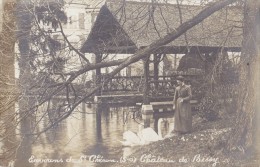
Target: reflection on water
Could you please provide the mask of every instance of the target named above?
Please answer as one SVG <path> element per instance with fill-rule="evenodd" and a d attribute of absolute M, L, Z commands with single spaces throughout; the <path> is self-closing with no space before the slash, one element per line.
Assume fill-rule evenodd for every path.
<path fill-rule="evenodd" d="M 81 106 L 67 119 L 62 122 L 57 126 L 44 134 L 40 135 L 36 140 L 32 141 L 29 137 L 25 137 L 18 152 L 16 164 L 17 167 L 28 167 L 32 166 L 47 167 L 51 166 L 60 167 L 58 166 L 67 167 L 86 167 L 97 166 L 93 163 L 85 160 L 91 155 L 101 155 L 105 158 L 118 160 L 122 155 L 130 155 L 132 148 L 123 148 L 119 141 L 122 140 L 122 135 L 124 131 L 129 130 L 136 132 L 138 131 L 139 124 L 132 118 L 133 116 L 131 111 L 136 109 L 125 107 L 110 107 L 102 105 L 104 106 L 93 107 L 84 107 L 83 111 Z M 38 131 L 42 130 L 43 128 L 47 126 L 47 119 L 43 118 L 38 127 Z M 41 159 L 51 161 L 57 161 L 50 163 L 36 163 Z M 79 158 L 83 158 L 84 162 L 78 163 Z"/>

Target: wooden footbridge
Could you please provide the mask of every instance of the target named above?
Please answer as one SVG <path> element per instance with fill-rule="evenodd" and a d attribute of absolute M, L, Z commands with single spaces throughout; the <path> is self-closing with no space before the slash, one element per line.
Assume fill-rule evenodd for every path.
<path fill-rule="evenodd" d="M 233 18 L 223 22 L 217 18 L 221 18 L 223 13 L 222 10 L 200 23 L 195 29 L 191 29 L 186 37 L 183 35 L 174 41 L 166 45 L 159 47 L 137 62 L 143 66 L 143 70 L 137 72 L 140 76 L 132 76 L 131 67 L 125 67 L 130 69 L 126 77 L 117 76 L 99 90 L 96 95 L 96 102 L 106 102 L 110 101 L 115 102 L 130 103 L 140 103 L 144 105 L 149 105 L 150 109 L 158 113 L 170 111 L 172 107 L 172 101 L 176 85 L 175 79 L 179 75 L 185 75 L 185 77 L 196 82 L 190 83 L 193 90 L 198 85 L 202 83 L 199 75 L 190 73 L 186 74 L 183 73 L 170 75 L 168 72 L 177 72 L 177 63 L 176 58 L 178 54 L 184 55 L 188 58 L 186 62 L 193 62 L 191 68 L 201 69 L 203 71 L 210 71 L 213 62 L 217 59 L 218 55 L 241 51 L 241 38 L 237 36 L 237 32 L 242 32 L 240 28 L 242 23 L 239 10 L 234 10 L 234 8 L 228 8 L 228 13 L 227 18 Z M 176 29 L 180 24 L 173 20 L 179 20 L 179 6 L 162 4 L 154 11 L 154 17 L 158 19 L 155 24 L 150 21 L 150 17 L 133 17 L 133 13 L 141 7 L 143 11 L 150 11 L 150 3 L 129 2 L 119 3 L 114 1 L 108 2 L 101 8 L 87 39 L 84 43 L 80 50 L 83 53 L 91 53 L 95 55 L 95 64 L 102 63 L 109 54 L 115 55 L 120 59 L 121 54 L 132 56 L 137 50 L 145 48 L 155 41 L 169 33 L 169 26 Z M 95 69 L 95 84 L 102 85 L 102 67 Z M 184 5 L 183 10 L 190 9 L 195 16 L 201 9 L 194 6 Z M 140 23 L 147 22 L 150 26 L 143 26 L 143 30 L 138 23 L 138 19 Z M 204 25 L 211 25 L 210 31 L 203 29 Z M 224 44 L 222 39 L 226 39 L 226 33 L 231 35 Z M 163 22 L 159 21 L 162 15 L 162 11 L 164 16 Z M 189 15 L 182 20 L 185 21 L 190 20 Z M 169 56 L 174 56 L 173 61 L 170 61 Z M 163 76 L 159 76 L 163 69 Z M 123 5 L 125 10 L 121 10 Z M 234 27 L 230 31 L 229 27 Z M 205 59 L 202 63 L 201 58 Z"/>
<path fill-rule="evenodd" d="M 165 77 L 161 76 L 160 79 L 155 81 L 151 77 L 149 82 L 145 84 L 142 84 L 146 81 L 141 77 L 117 77 L 111 80 L 102 90 L 100 95 L 96 95 L 94 99 L 94 104 L 119 104 L 127 106 L 131 105 L 137 108 L 141 109 L 144 120 L 146 119 L 148 123 L 145 123 L 145 125 L 149 126 L 149 119 L 154 118 L 156 123 L 159 118 L 166 118 L 173 117 L 174 114 L 173 103 L 174 92 L 176 87 L 176 77 L 179 75 L 174 75 Z M 201 78 L 197 75 L 186 75 L 185 77 L 191 81 L 190 84 L 195 87 L 197 86 L 196 83 L 200 83 L 199 79 Z M 193 98 L 190 102 L 193 108 L 193 110 L 198 103 L 198 100 Z"/>

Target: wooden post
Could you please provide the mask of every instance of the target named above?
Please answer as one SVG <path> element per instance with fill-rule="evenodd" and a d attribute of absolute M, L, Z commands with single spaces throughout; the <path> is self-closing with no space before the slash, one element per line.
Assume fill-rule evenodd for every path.
<path fill-rule="evenodd" d="M 85 116 L 86 110 L 86 105 L 84 101 L 82 103 L 82 111 L 84 114 Z"/>
<path fill-rule="evenodd" d="M 102 120 L 101 122 L 102 116 L 101 118 L 102 114 L 102 108 L 103 108 L 105 107 L 101 104 L 97 104 L 95 107 L 96 111 L 96 133 L 97 141 L 102 141 L 102 125 L 101 127 Z"/>
<path fill-rule="evenodd" d="M 143 99 L 143 104 L 148 104 L 150 103 L 148 98 L 149 90 L 149 61 L 150 55 L 147 56 L 147 57 L 143 59 L 144 67 L 144 81 L 145 79 L 144 84 Z"/>
<path fill-rule="evenodd" d="M 155 84 L 154 82 L 155 86 L 155 89 L 158 89 L 158 82 L 157 82 L 159 78 L 159 66 L 161 55 L 162 54 L 154 54 L 154 61 L 153 59 L 154 67 L 154 78 Z"/>
<path fill-rule="evenodd" d="M 163 61 L 162 59 L 163 63 L 163 78 L 165 79 L 167 67 L 166 67 L 168 62 L 168 58 L 167 58 L 165 53 L 163 53 L 162 55 L 163 57 Z"/>
<path fill-rule="evenodd" d="M 101 80 L 102 75 L 101 74 L 101 68 L 97 68 L 96 71 L 95 83 L 96 85 L 100 85 L 102 81 Z M 100 63 L 102 60 L 102 54 L 96 53 L 95 54 L 95 63 Z M 101 94 L 101 89 L 100 89 L 96 92 L 96 96 L 100 96 Z"/>
<path fill-rule="evenodd" d="M 158 132 L 158 123 L 159 117 L 158 116 L 154 118 L 154 129 L 157 134 Z"/>
<path fill-rule="evenodd" d="M 142 107 L 141 111 L 142 113 L 142 118 L 144 121 L 144 128 L 150 127 L 150 121 L 153 115 L 153 111 L 154 113 L 152 105 L 148 104 L 143 104 Z"/>
<path fill-rule="evenodd" d="M 127 77 L 131 77 L 131 66 L 128 66 L 127 68 L 126 75 Z"/>
<path fill-rule="evenodd" d="M 144 86 L 145 84 L 144 88 L 143 97 L 142 114 L 142 117 L 144 121 L 144 128 L 150 127 L 150 120 L 152 116 L 153 112 L 153 111 L 152 105 L 150 105 L 149 98 L 148 97 L 150 85 L 149 87 L 149 61 L 150 55 L 146 55 L 148 56 L 144 59 L 143 58 L 144 68 L 144 80 L 145 78 Z"/>
<path fill-rule="evenodd" d="M 101 120 L 102 109 L 103 105 L 102 104 L 97 104 L 96 109 L 96 129 L 97 137 L 97 141 L 102 141 L 102 137 Z M 101 82 L 102 77 L 101 72 L 101 68 L 97 68 L 96 71 L 96 77 L 95 79 L 96 85 L 100 85 L 102 81 Z M 96 64 L 101 62 L 102 60 L 102 54 L 98 53 L 95 53 L 95 62 Z M 100 89 L 96 92 L 96 96 L 99 96 L 101 95 L 101 89 Z M 99 99 L 97 97 L 95 98 Z M 99 103 L 99 101 L 97 102 Z"/>
<path fill-rule="evenodd" d="M 177 54 L 175 54 L 174 57 L 174 70 L 177 70 Z"/>

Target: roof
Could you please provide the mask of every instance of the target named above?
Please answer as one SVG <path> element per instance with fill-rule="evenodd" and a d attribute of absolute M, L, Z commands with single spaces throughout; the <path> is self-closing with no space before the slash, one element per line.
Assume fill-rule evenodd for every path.
<path fill-rule="evenodd" d="M 173 31 L 182 23 L 190 19 L 199 13 L 205 6 L 178 5 L 172 4 L 157 4 L 138 2 L 116 1 L 110 0 L 102 7 L 97 17 L 93 27 L 88 37 L 81 50 L 83 52 L 104 52 L 104 51 L 117 53 L 122 52 L 130 52 L 138 48 L 148 46 L 154 41 L 160 39 L 168 33 Z M 169 48 L 194 47 L 217 47 L 240 48 L 242 43 L 242 29 L 243 13 L 241 8 L 230 6 L 216 12 L 199 24 L 186 32 L 186 40 L 184 34 L 166 46 Z"/>

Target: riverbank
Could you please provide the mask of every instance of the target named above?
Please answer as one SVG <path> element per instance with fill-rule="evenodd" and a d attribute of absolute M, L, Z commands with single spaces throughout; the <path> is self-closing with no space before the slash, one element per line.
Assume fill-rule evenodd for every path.
<path fill-rule="evenodd" d="M 111 166 L 115 167 L 149 167 L 169 167 L 180 167 L 208 167 L 212 166 L 231 167 L 238 167 L 242 166 L 247 167 L 253 167 L 258 166 L 259 163 L 250 152 L 246 152 L 242 149 L 237 149 L 231 152 L 226 150 L 228 141 L 234 125 L 235 119 L 235 113 L 221 113 L 220 118 L 214 121 L 207 121 L 203 120 L 196 115 L 193 118 L 193 131 L 191 134 L 187 134 L 179 136 L 173 136 L 165 139 L 161 141 L 155 142 L 148 145 L 142 146 L 135 148 L 136 151 L 128 157 L 124 159 L 121 159 L 120 163 L 116 163 Z"/>

